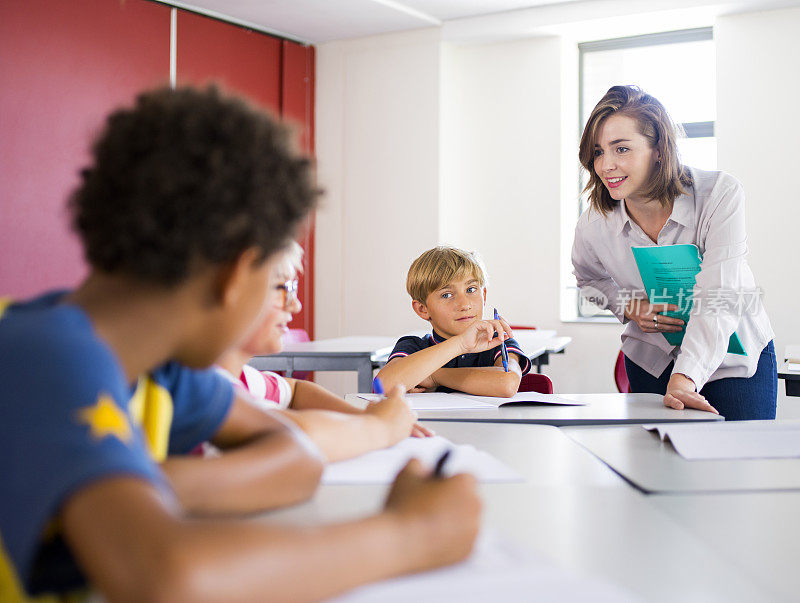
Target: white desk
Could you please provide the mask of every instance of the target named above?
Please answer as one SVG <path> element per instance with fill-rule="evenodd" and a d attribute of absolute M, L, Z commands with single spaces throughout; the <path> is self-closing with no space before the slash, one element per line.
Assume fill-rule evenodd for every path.
<path fill-rule="evenodd" d="M 797 601 L 800 590 L 800 574 L 796 565 L 800 557 L 800 492 L 654 496 L 649 499 L 653 505 L 696 536 L 713 550 L 714 558 L 744 573 L 763 586 L 777 592 L 776 601 Z"/>
<path fill-rule="evenodd" d="M 528 423 L 552 425 L 556 426 L 678 422 L 697 421 L 712 421 L 723 420 L 717 415 L 695 410 L 684 410 L 680 411 L 668 408 L 663 405 L 663 396 L 656 394 L 612 394 L 559 394 L 575 400 L 587 402 L 587 406 L 565 406 L 545 405 L 531 406 L 515 404 L 489 410 L 448 410 L 440 411 L 430 410 L 417 412 L 420 419 L 441 422 L 447 421 L 466 422 L 514 423 Z M 354 394 L 349 394 L 345 397 L 353 403 L 359 404 Z"/>
<path fill-rule="evenodd" d="M 639 488 L 648 493 L 701 493 L 724 492 L 800 490 L 800 459 L 684 460 L 668 442 L 662 442 L 656 434 L 645 431 L 641 426 L 619 426 L 615 427 L 582 427 L 566 428 L 565 433 Z"/>
<path fill-rule="evenodd" d="M 514 331 L 514 337 L 531 360 L 534 366 L 536 366 L 537 372 L 541 373 L 541 367 L 549 363 L 549 354 L 561 354 L 565 353 L 566 348 L 573 339 L 570 337 L 558 337 L 556 330 L 538 329 L 518 329 Z M 534 356 L 531 356 L 532 352 L 537 351 L 543 347 L 544 351 Z"/>
<path fill-rule="evenodd" d="M 485 484 L 480 487 L 484 503 L 484 525 L 527 548 L 573 571 L 605 579 L 626 588 L 646 601 L 661 602 L 687 601 L 724 602 L 778 600 L 776 593 L 769 584 L 758 583 L 744 570 L 716 554 L 716 550 L 652 504 L 651 499 L 633 489 L 596 459 L 553 427 L 538 425 L 506 425 L 483 423 L 427 423 L 428 427 L 457 443 L 471 443 L 489 452 L 522 473 L 527 481 L 523 483 Z M 271 513 L 257 519 L 287 524 L 307 525 L 358 518 L 380 509 L 388 488 L 384 486 L 323 486 L 311 501 L 300 506 Z"/>
<path fill-rule="evenodd" d="M 358 390 L 362 392 L 372 392 L 373 370 L 385 364 L 392 349 L 399 337 L 371 336 L 351 336 L 287 344 L 280 353 L 267 356 L 255 356 L 248 364 L 259 370 L 285 371 L 287 376 L 291 377 L 294 371 L 358 371 Z M 522 340 L 518 340 L 538 371 L 542 365 L 547 364 L 550 353 L 562 353 L 572 339 L 568 337 L 556 337 L 554 330 L 542 331 L 519 331 L 514 334 L 522 334 Z M 426 331 L 413 332 L 420 336 L 425 336 Z"/>
<path fill-rule="evenodd" d="M 379 365 L 380 358 L 387 358 L 397 339 L 392 337 L 362 336 L 358 337 L 344 337 L 287 344 L 280 353 L 268 356 L 255 356 L 248 364 L 259 370 L 284 371 L 290 378 L 294 371 L 358 371 L 358 391 L 372 391 L 373 368 Z"/>

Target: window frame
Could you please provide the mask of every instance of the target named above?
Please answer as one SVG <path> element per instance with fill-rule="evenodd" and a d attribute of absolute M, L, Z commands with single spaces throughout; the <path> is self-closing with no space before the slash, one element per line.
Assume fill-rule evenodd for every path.
<path fill-rule="evenodd" d="M 639 35 L 578 43 L 578 107 L 577 116 L 579 137 L 584 128 L 583 117 L 584 93 L 584 58 L 587 53 L 612 50 L 626 49 L 713 40 L 713 26 Z M 686 138 L 713 138 L 715 134 L 715 121 L 705 121 L 701 122 L 685 122 L 678 124 L 683 130 Z M 577 290 L 575 318 L 577 322 L 618 322 L 615 316 L 608 310 L 603 310 L 590 314 L 582 311 L 580 292 Z M 580 167 L 578 175 L 577 216 L 581 215 L 584 203 L 583 194 L 583 171 Z"/>

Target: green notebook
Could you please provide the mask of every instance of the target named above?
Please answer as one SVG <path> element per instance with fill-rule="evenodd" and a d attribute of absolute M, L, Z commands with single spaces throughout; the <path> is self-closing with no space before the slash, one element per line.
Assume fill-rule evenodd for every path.
<path fill-rule="evenodd" d="M 674 304 L 680 307 L 680 311 L 662 313 L 668 316 L 680 318 L 688 323 L 693 303 L 692 299 L 695 277 L 700 270 L 701 256 L 697 247 L 692 244 L 681 244 L 677 245 L 638 247 L 631 248 L 645 288 L 647 292 L 655 291 L 659 293 L 657 302 Z M 746 355 L 739 336 L 734 332 L 730 338 L 727 353 Z M 685 327 L 683 331 L 662 334 L 669 343 L 677 346 L 681 344 L 685 333 Z"/>

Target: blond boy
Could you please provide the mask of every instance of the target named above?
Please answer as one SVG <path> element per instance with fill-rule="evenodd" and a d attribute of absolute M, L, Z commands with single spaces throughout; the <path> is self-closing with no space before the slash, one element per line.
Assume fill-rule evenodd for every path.
<path fill-rule="evenodd" d="M 425 252 L 412 263 L 407 276 L 406 288 L 412 299 L 412 308 L 419 317 L 431 323 L 432 332 L 423 337 L 406 336 L 399 339 L 379 375 L 387 388 L 401 383 L 409 392 L 460 391 L 477 395 L 511 397 L 516 393 L 522 376 L 530 370 L 532 364 L 512 336 L 511 329 L 504 319 L 483 320 L 487 289 L 486 272 L 476 254 L 448 246 L 438 246 Z M 504 340 L 508 351 L 508 372 L 503 368 L 500 345 Z"/>

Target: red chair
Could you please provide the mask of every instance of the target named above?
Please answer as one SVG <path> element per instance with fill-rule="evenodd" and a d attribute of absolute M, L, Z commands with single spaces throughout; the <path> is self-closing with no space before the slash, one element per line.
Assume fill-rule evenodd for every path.
<path fill-rule="evenodd" d="M 553 394 L 553 385 L 551 379 L 546 375 L 538 373 L 528 373 L 522 377 L 518 391 L 519 392 L 534 392 L 546 394 Z"/>
<path fill-rule="evenodd" d="M 620 393 L 630 393 L 631 391 L 630 386 L 625 367 L 624 358 L 624 354 L 620 351 L 616 360 L 614 371 L 614 377 L 617 388 Z"/>
<path fill-rule="evenodd" d="M 297 329 L 291 328 L 283 335 L 282 340 L 283 344 L 306 342 L 310 341 L 310 338 L 307 332 L 303 329 Z"/>
<path fill-rule="evenodd" d="M 282 340 L 283 344 L 306 342 L 310 341 L 310 338 L 307 332 L 303 329 L 295 329 L 291 328 L 283 335 Z M 292 376 L 293 379 L 306 380 L 313 381 L 313 372 L 307 371 L 295 371 Z M 284 376 L 286 372 L 280 371 L 277 373 Z"/>

